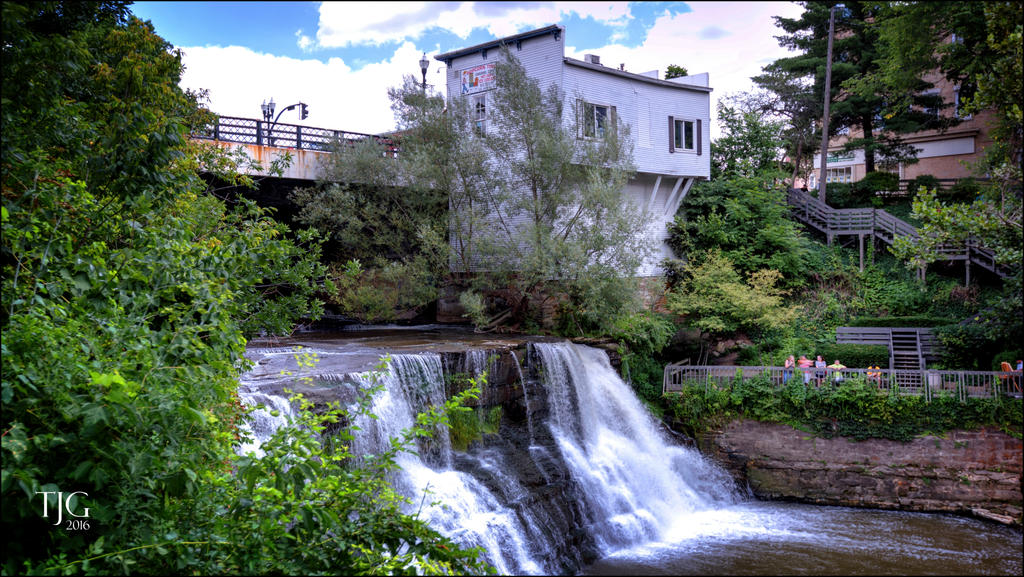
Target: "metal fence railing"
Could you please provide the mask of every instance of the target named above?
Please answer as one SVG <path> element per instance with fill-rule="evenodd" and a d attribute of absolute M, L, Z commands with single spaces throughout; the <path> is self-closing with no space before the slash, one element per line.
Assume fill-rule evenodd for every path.
<path fill-rule="evenodd" d="M 922 395 L 928 400 L 940 395 L 950 395 L 962 400 L 969 398 L 989 398 L 997 396 L 1022 397 L 1022 376 L 1020 372 L 933 370 L 899 370 L 864 368 L 829 369 L 797 368 L 789 370 L 776 366 L 702 366 L 669 364 L 664 370 L 663 393 L 677 393 L 687 386 L 724 389 L 732 388 L 738 381 L 761 378 L 780 388 L 793 382 L 810 387 L 836 386 L 848 380 L 859 379 L 877 388 L 880 394 Z"/>
<path fill-rule="evenodd" d="M 283 148 L 329 152 L 342 145 L 352 145 L 373 139 L 384 147 L 386 156 L 395 156 L 399 151 L 397 144 L 391 137 L 290 124 L 274 123 L 250 118 L 219 116 L 215 122 L 192 134 L 192 138 Z"/>

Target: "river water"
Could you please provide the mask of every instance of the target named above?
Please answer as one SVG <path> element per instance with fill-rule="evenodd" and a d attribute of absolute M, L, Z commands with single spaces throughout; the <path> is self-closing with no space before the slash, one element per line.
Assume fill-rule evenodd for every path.
<path fill-rule="evenodd" d="M 982 521 L 946 515 L 905 513 L 757 501 L 735 490 L 729 474 L 694 449 L 671 443 L 612 367 L 603 351 L 571 343 L 531 342 L 529 359 L 539 366 L 530 403 L 544 402 L 543 418 L 519 428 L 520 446 L 510 446 L 511 429 L 495 444 L 466 453 L 455 453 L 444 435 L 415 453 L 403 453 L 394 485 L 411 498 L 431 526 L 466 546 L 482 546 L 500 574 L 667 575 L 1022 575 L 1022 532 Z M 352 448 L 368 453 L 376 452 L 412 423 L 417 412 L 443 401 L 446 369 L 439 351 L 495 345 L 451 333 L 394 335 L 369 332 L 356 338 L 319 337 L 267 347 L 251 347 L 247 354 L 260 363 L 241 380 L 242 401 L 277 407 L 277 418 L 254 420 L 258 438 L 273 430 L 287 411 L 279 396 L 282 382 L 296 377 L 293 344 L 317 357 L 317 367 L 308 375 L 324 393 L 362 384 L 369 366 L 384 350 L 392 353 L 384 378 L 385 389 L 374 398 L 373 413 L 381 418 L 358 422 L 362 431 Z M 539 497 L 553 483 L 562 487 L 571 507 L 559 507 Z M 570 532 L 587 552 L 565 545 Z M 585 565 L 583 558 L 596 554 L 599 561 Z M 259 451 L 258 444 L 240 449 Z M 475 371 L 468 364 L 459 371 Z"/>
<path fill-rule="evenodd" d="M 911 513 L 773 502 L 750 501 L 741 504 L 680 520 L 680 528 L 662 540 L 620 550 L 583 569 L 581 575 L 1022 575 L 1022 535 L 1020 531 L 979 520 L 943 514 Z"/>

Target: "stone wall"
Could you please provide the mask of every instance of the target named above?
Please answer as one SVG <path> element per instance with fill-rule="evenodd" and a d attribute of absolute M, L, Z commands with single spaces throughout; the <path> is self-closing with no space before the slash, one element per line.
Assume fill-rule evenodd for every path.
<path fill-rule="evenodd" d="M 1020 527 L 1022 513 L 1022 441 L 992 428 L 975 431 L 953 431 L 941 436 L 925 436 L 906 443 L 879 439 L 856 441 L 845 438 L 820 438 L 785 425 L 736 419 L 719 431 L 708 433 L 698 440 L 701 450 L 731 471 L 740 483 L 746 483 L 758 498 L 788 500 L 827 505 L 863 507 L 911 511 L 962 513 Z"/>

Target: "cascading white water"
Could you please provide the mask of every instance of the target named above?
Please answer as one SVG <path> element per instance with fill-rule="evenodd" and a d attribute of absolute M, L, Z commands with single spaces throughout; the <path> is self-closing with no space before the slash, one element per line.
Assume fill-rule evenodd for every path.
<path fill-rule="evenodd" d="M 569 343 L 534 343 L 533 347 L 542 360 L 544 385 L 547 390 L 551 415 L 548 422 L 562 455 L 575 479 L 581 486 L 581 496 L 595 519 L 591 531 L 604 553 L 642 542 L 661 539 L 680 530 L 690 515 L 736 503 L 739 498 L 727 473 L 706 459 L 696 450 L 666 443 L 656 424 L 630 388 L 613 370 L 604 351 Z"/>
<path fill-rule="evenodd" d="M 245 405 L 251 407 L 262 405 L 266 408 L 259 408 L 250 412 L 247 419 L 242 421 L 241 428 L 250 434 L 251 441 L 239 445 L 235 451 L 240 455 L 254 453 L 256 457 L 261 457 L 265 454 L 261 447 L 262 443 L 269 439 L 276 430 L 295 421 L 296 415 L 289 401 L 281 396 L 264 394 L 257 391 L 248 390 L 239 394 L 241 402 Z"/>
<path fill-rule="evenodd" d="M 395 459 L 402 469 L 393 480 L 398 490 L 415 500 L 409 512 L 417 511 L 435 529 L 466 546 L 482 546 L 488 551 L 488 560 L 502 574 L 544 574 L 550 572 L 533 558 L 526 530 L 516 513 L 503 505 L 482 483 L 465 473 L 452 469 L 452 450 L 447 432 L 442 430 L 433 441 L 439 444 L 417 454 L 401 452 Z M 441 359 L 436 353 L 415 355 L 393 355 L 390 360 L 388 373 L 384 375 L 385 389 L 374 397 L 370 411 L 379 418 L 359 417 L 354 422 L 363 432 L 352 443 L 351 449 L 354 454 L 377 454 L 389 447 L 389 441 L 415 425 L 415 415 L 431 405 L 440 407 L 444 402 L 445 390 Z M 518 483 L 513 477 L 502 476 L 503 486 L 514 487 Z"/>
<path fill-rule="evenodd" d="M 467 453 L 454 453 L 446 430 L 439 426 L 433 439 L 419 439 L 416 453 L 399 452 L 393 484 L 412 501 L 407 512 L 416 513 L 438 531 L 465 546 L 482 546 L 490 563 L 502 574 L 551 574 L 573 570 L 583 561 L 573 542 L 604 554 L 685 532 L 687 524 L 700 523 L 698 514 L 738 502 L 731 477 L 694 450 L 667 443 L 654 420 L 610 365 L 604 351 L 570 343 L 532 343 L 531 361 L 539 360 L 544 392 L 520 378 L 523 391 L 539 410 L 547 401 L 547 418 L 530 418 L 532 404 L 526 401 L 525 429 L 513 448 L 508 439 L 497 445 L 479 446 Z M 383 374 L 315 372 L 318 383 L 358 382 L 367 387 L 382 379 L 383 389 L 375 395 L 369 411 L 378 418 L 356 417 L 358 432 L 350 447 L 354 454 L 378 454 L 388 448 L 392 440 L 416 424 L 416 414 L 445 403 L 445 370 L 439 353 L 393 355 Z M 249 405 L 262 403 L 279 413 L 275 418 L 267 411 L 255 411 L 249 425 L 256 442 L 239 450 L 260 453 L 259 443 L 290 418 L 293 410 L 286 399 L 260 391 L 268 383 L 281 388 L 286 371 L 274 371 L 273 355 L 279 363 L 295 353 L 284 349 L 265 352 L 262 373 L 243 378 L 239 396 Z M 485 351 L 469 349 L 460 364 L 448 370 L 477 376 L 483 371 L 496 373 L 497 363 Z M 328 359 L 332 349 L 318 349 Z M 522 477 L 524 467 L 533 472 Z"/>

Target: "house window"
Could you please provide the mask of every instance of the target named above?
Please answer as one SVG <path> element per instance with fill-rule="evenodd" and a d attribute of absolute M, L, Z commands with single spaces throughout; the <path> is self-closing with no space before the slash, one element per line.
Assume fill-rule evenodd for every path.
<path fill-rule="evenodd" d="M 938 106 L 923 106 L 922 109 L 924 113 L 936 118 L 940 117 L 939 116 L 939 110 Z M 932 100 L 939 98 L 939 89 L 932 89 L 934 90 L 928 90 L 921 95 Z"/>
<path fill-rule="evenodd" d="M 486 130 L 487 110 L 486 93 L 482 94 L 477 94 L 472 96 L 472 112 L 475 129 L 479 132 L 483 134 Z"/>
<path fill-rule="evenodd" d="M 693 120 L 679 119 L 669 116 L 669 123 L 670 138 L 669 147 L 670 152 L 682 151 L 695 152 L 699 155 L 702 153 L 701 146 L 701 119 Z"/>
<path fill-rule="evenodd" d="M 605 135 L 610 122 L 613 108 L 608 106 L 580 101 L 581 105 L 581 124 L 580 129 L 582 138 L 603 138 Z"/>
<path fill-rule="evenodd" d="M 958 84 L 954 89 L 953 99 L 954 109 L 954 114 L 957 119 L 968 120 L 972 118 L 972 115 L 962 113 L 961 92 L 961 88 Z"/>
<path fill-rule="evenodd" d="M 674 145 L 677 150 L 681 149 L 691 151 L 695 150 L 695 144 L 696 140 L 694 132 L 695 128 L 695 122 L 686 120 L 675 120 Z"/>
<path fill-rule="evenodd" d="M 826 170 L 826 183 L 848 183 L 852 182 L 852 167 L 844 167 L 840 168 L 830 168 Z"/>

